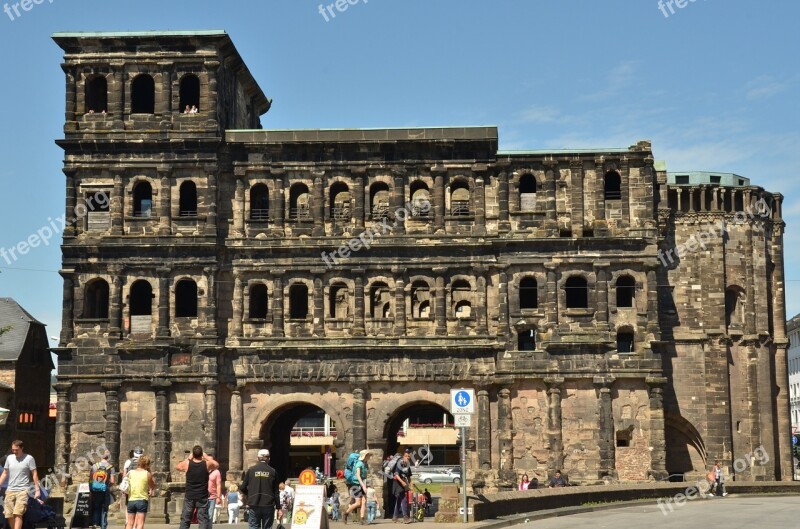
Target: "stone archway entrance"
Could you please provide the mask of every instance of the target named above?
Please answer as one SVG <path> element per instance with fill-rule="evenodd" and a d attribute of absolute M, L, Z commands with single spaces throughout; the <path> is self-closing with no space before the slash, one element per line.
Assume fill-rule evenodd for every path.
<path fill-rule="evenodd" d="M 295 478 L 306 468 L 318 469 L 327 475 L 335 474 L 336 462 L 336 450 L 334 446 L 336 435 L 336 423 L 319 407 L 309 403 L 299 402 L 286 405 L 274 411 L 262 424 L 260 434 L 264 446 L 270 450 L 271 456 L 270 463 L 275 469 L 279 480 L 283 481 L 288 478 Z"/>
<path fill-rule="evenodd" d="M 707 456 L 705 447 L 701 436 L 694 426 L 684 418 L 675 414 L 665 414 L 666 465 L 666 469 L 669 474 L 681 474 L 694 472 L 702 476 L 707 468 Z"/>

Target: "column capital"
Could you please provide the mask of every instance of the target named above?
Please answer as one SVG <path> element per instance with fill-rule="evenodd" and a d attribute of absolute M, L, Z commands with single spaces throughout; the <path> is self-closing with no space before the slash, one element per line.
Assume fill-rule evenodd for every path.
<path fill-rule="evenodd" d="M 602 392 L 610 391 L 612 387 L 616 380 L 614 376 L 597 376 L 593 378 L 593 383 L 594 387 Z"/>
<path fill-rule="evenodd" d="M 72 390 L 73 384 L 69 382 L 58 382 L 52 385 L 56 390 L 59 396 L 66 395 Z"/>
<path fill-rule="evenodd" d="M 165 392 L 172 386 L 171 382 L 165 379 L 161 378 L 156 378 L 151 381 L 151 387 L 157 392 Z"/>
<path fill-rule="evenodd" d="M 553 376 L 549 377 L 544 377 L 544 381 L 548 388 L 548 392 L 555 390 L 560 391 L 560 387 L 566 380 L 562 377 Z"/>
<path fill-rule="evenodd" d="M 645 382 L 649 388 L 653 389 L 656 388 L 661 388 L 665 387 L 668 383 L 668 379 L 666 377 L 656 376 L 649 376 L 645 378 Z"/>
<path fill-rule="evenodd" d="M 610 262 L 606 261 L 597 261 L 593 263 L 593 267 L 596 269 L 600 270 L 610 268 L 611 264 Z"/>
<path fill-rule="evenodd" d="M 117 392 L 121 389 L 121 381 L 110 381 L 108 382 L 103 382 L 101 385 L 102 389 L 108 393 Z"/>
<path fill-rule="evenodd" d="M 219 384 L 217 380 L 209 378 L 206 378 L 201 381 L 201 385 L 205 387 L 207 391 L 210 390 L 216 390 Z"/>

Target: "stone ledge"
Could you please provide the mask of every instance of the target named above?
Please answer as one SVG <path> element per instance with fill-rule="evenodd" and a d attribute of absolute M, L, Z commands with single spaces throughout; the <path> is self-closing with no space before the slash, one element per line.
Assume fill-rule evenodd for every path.
<path fill-rule="evenodd" d="M 687 488 L 695 486 L 695 482 L 690 481 L 679 483 L 655 483 L 635 485 L 627 484 L 570 487 L 559 489 L 538 489 L 527 491 L 511 491 L 470 497 L 470 505 L 474 510 L 474 520 L 479 521 L 555 509 L 570 509 L 571 513 L 584 512 L 587 503 L 624 502 L 639 500 L 652 500 L 669 497 L 686 492 Z M 800 482 L 790 482 L 730 482 L 725 484 L 725 490 L 731 494 L 752 494 L 779 493 L 800 494 Z"/>

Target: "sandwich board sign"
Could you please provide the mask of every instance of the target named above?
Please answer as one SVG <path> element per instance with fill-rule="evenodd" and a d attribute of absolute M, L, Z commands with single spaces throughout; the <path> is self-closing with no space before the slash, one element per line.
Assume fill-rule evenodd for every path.
<path fill-rule="evenodd" d="M 69 526 L 71 528 L 87 528 L 91 526 L 90 513 L 90 492 L 88 482 L 80 484 L 76 493 L 74 507 Z"/>

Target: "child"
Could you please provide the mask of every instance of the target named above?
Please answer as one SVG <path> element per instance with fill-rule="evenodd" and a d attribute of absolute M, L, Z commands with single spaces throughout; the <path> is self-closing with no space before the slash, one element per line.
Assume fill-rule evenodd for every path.
<path fill-rule="evenodd" d="M 340 501 L 340 496 L 338 491 L 334 485 L 333 492 L 331 496 L 331 504 L 332 508 L 331 517 L 333 521 L 339 521 L 340 517 L 339 509 Z"/>

